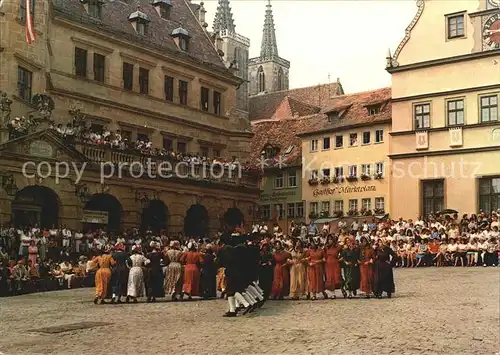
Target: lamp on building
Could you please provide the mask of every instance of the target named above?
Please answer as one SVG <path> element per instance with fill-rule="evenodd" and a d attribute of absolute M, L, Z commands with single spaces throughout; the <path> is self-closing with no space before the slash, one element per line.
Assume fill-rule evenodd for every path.
<path fill-rule="evenodd" d="M 150 198 L 147 193 L 136 190 L 135 193 L 135 202 L 137 202 L 141 204 L 142 208 L 145 208 L 149 203 L 151 199 Z"/>
<path fill-rule="evenodd" d="M 5 191 L 9 196 L 15 196 L 19 190 L 16 184 L 13 176 L 12 173 L 8 172 L 0 172 L 0 185 Z"/>

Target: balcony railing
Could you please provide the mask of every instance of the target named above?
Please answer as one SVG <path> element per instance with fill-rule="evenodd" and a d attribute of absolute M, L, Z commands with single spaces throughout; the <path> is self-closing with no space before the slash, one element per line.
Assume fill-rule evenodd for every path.
<path fill-rule="evenodd" d="M 242 166 L 236 164 L 232 167 L 219 164 L 211 164 L 207 162 L 198 164 L 193 162 L 181 161 L 177 161 L 164 156 L 145 155 L 138 152 L 117 150 L 110 147 L 99 146 L 77 142 L 74 147 L 93 163 L 104 163 L 110 166 L 122 166 L 121 170 L 124 176 L 128 170 L 132 173 L 130 175 L 149 178 L 172 179 L 187 179 L 190 181 L 196 180 L 202 182 L 228 185 L 254 188 L 258 188 L 259 184 L 259 177 L 256 171 L 248 171 Z"/>

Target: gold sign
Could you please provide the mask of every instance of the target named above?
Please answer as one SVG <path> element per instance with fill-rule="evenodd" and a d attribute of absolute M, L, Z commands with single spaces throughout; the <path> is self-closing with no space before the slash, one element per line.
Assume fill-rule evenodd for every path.
<path fill-rule="evenodd" d="M 273 201 L 286 200 L 287 197 L 295 196 L 297 193 L 296 189 L 291 191 L 278 191 L 270 193 L 267 193 L 261 194 L 261 201 Z"/>
<path fill-rule="evenodd" d="M 37 140 L 32 142 L 29 147 L 29 154 L 32 155 L 42 157 L 52 157 L 53 155 L 53 150 L 52 145 L 46 142 L 41 140 Z"/>
<path fill-rule="evenodd" d="M 83 212 L 82 223 L 103 224 L 108 224 L 108 213 L 107 211 L 85 210 Z"/>
<path fill-rule="evenodd" d="M 330 188 L 325 188 L 317 189 L 313 190 L 313 195 L 314 197 L 321 196 L 338 194 L 349 193 L 368 192 L 372 192 L 376 191 L 376 186 L 372 185 L 369 185 L 365 186 L 355 186 L 357 187 L 346 186 Z"/>

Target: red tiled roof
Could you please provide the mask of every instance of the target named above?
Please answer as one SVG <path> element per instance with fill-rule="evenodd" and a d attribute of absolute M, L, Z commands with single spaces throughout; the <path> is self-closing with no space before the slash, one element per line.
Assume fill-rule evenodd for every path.
<path fill-rule="evenodd" d="M 251 144 L 251 162 L 259 163 L 262 150 L 268 144 L 279 148 L 277 158 L 282 157 L 282 162 L 286 165 L 294 165 L 301 162 L 301 139 L 297 137 L 297 133 L 307 130 L 312 130 L 316 127 L 321 127 L 323 117 L 322 113 L 301 118 L 294 118 L 278 120 L 256 122 L 252 123 L 252 130 L 254 134 Z M 289 154 L 284 154 L 290 146 L 295 146 Z M 273 165 L 272 162 L 268 162 L 268 167 Z"/>
<path fill-rule="evenodd" d="M 311 129 L 307 129 L 296 133 L 302 136 L 316 133 L 320 131 L 338 130 L 347 127 L 372 123 L 383 122 L 390 121 L 392 116 L 391 107 L 391 88 L 380 89 L 335 97 L 329 101 L 329 105 L 324 109 L 322 113 L 315 116 L 323 116 L 321 123 Z M 328 117 L 326 113 L 336 111 L 342 111 L 346 110 L 340 117 L 331 122 L 328 121 Z M 381 104 L 380 112 L 374 115 L 369 115 L 368 110 L 366 106 L 374 105 Z"/>
<path fill-rule="evenodd" d="M 295 111 L 297 115 L 301 116 L 318 112 L 326 106 L 332 97 L 343 94 L 343 88 L 339 81 L 334 83 L 326 84 L 275 92 L 267 94 L 261 94 L 250 97 L 249 102 L 249 116 L 251 121 L 261 120 L 274 118 L 276 111 L 286 98 L 290 107 L 293 116 Z"/>

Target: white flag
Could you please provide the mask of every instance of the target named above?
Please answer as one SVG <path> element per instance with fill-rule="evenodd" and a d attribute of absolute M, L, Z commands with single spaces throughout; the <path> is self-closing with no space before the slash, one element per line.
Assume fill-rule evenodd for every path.
<path fill-rule="evenodd" d="M 0 0 L 0 10 L 2 8 L 4 1 L 5 0 Z"/>

